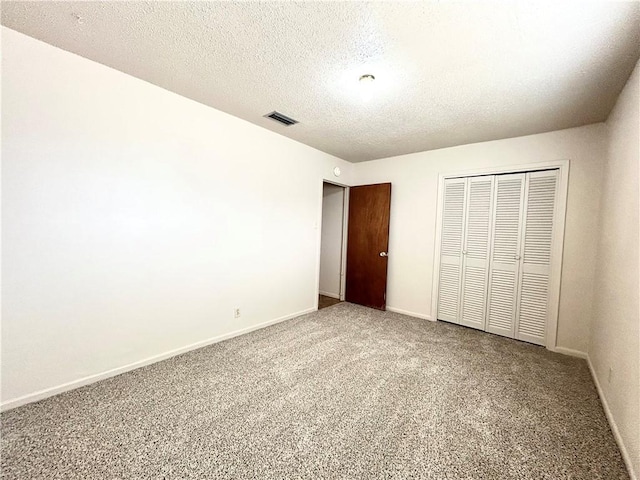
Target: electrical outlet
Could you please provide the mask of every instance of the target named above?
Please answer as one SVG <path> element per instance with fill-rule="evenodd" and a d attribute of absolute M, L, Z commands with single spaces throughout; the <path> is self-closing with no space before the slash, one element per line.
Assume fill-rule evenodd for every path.
<path fill-rule="evenodd" d="M 612 367 L 609 368 L 608 377 L 608 381 L 609 385 L 611 383 L 612 375 Z"/>
<path fill-rule="evenodd" d="M 235 308 L 234 311 L 234 318 L 238 318 L 242 315 L 241 314 L 240 308 Z"/>

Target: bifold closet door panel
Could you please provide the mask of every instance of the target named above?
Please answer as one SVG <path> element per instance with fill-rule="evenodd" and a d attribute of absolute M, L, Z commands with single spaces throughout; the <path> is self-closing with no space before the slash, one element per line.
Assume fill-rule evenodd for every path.
<path fill-rule="evenodd" d="M 438 305 L 437 319 L 455 323 L 459 323 L 461 277 L 463 235 L 466 194 L 466 179 L 446 179 L 444 185 L 444 195 L 439 282 Z"/>
<path fill-rule="evenodd" d="M 517 316 L 515 338 L 540 345 L 546 345 L 546 324 L 548 316 L 548 303 L 552 245 L 556 198 L 557 182 L 557 170 L 527 173 L 523 220 L 524 225 L 521 267 L 521 283 Z"/>
<path fill-rule="evenodd" d="M 494 199 L 494 213 L 491 230 L 492 234 L 492 245 L 489 269 L 489 280 L 486 331 L 513 338 L 515 333 L 515 325 L 518 289 L 521 228 L 521 223 L 524 196 L 525 174 L 509 174 L 495 176 Z"/>
<path fill-rule="evenodd" d="M 488 267 L 490 240 L 490 225 L 493 195 L 494 176 L 481 176 L 468 178 L 465 226 L 465 236 L 463 250 L 463 260 L 460 323 L 469 327 L 484 330 L 487 292 Z"/>

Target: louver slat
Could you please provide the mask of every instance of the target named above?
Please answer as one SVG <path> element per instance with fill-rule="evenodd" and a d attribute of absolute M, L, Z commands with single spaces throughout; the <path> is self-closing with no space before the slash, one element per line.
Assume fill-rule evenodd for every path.
<path fill-rule="evenodd" d="M 515 263 L 515 258 L 518 248 L 518 238 L 520 218 L 522 182 L 523 178 L 512 178 L 498 177 L 497 184 L 496 213 L 494 233 L 493 261 L 502 263 L 511 264 Z"/>
<path fill-rule="evenodd" d="M 484 329 L 485 304 L 486 296 L 486 283 L 487 273 L 485 268 L 471 267 L 465 267 L 462 303 L 462 307 L 461 324 L 475 328 Z"/>
<path fill-rule="evenodd" d="M 447 183 L 445 187 L 445 197 L 443 217 L 442 244 L 441 254 L 445 256 L 460 256 L 462 248 L 462 237 L 465 193 L 464 191 L 465 183 L 458 182 L 456 183 Z"/>
<path fill-rule="evenodd" d="M 531 177 L 529 183 L 524 248 L 524 263 L 544 265 L 550 265 L 550 257 L 555 203 L 556 175 L 552 177 Z"/>
<path fill-rule="evenodd" d="M 541 345 L 545 345 L 546 335 L 546 326 L 548 314 L 548 298 L 555 203 L 557 176 L 557 171 L 527 173 L 527 199 L 525 207 L 523 257 L 521 282 L 516 331 L 516 338 Z"/>
<path fill-rule="evenodd" d="M 493 243 L 489 273 L 488 303 L 487 314 L 487 331 L 504 336 L 514 337 L 515 325 L 518 270 L 519 263 L 517 259 L 521 227 L 521 215 L 523 198 L 524 174 L 514 174 L 496 176 L 495 197 L 495 216 L 493 226 Z"/>
<path fill-rule="evenodd" d="M 438 317 L 443 320 L 452 319 L 456 319 L 458 312 L 458 293 L 460 273 L 460 269 L 458 265 L 444 264 L 441 267 L 439 290 Z"/>
<path fill-rule="evenodd" d="M 471 179 L 469 191 L 469 200 L 467 224 L 466 237 L 466 245 L 467 257 L 485 260 L 488 255 L 489 224 L 490 216 L 492 185 L 492 177 L 481 179 Z"/>
<path fill-rule="evenodd" d="M 524 273 L 522 279 L 520 307 L 517 338 L 540 344 L 544 344 L 547 310 L 548 282 L 548 275 L 544 275 L 531 273 Z"/>
<path fill-rule="evenodd" d="M 438 306 L 438 319 L 455 323 L 459 323 L 459 304 L 461 283 L 462 251 L 465 199 L 465 179 L 447 179 L 445 183 L 442 227 L 440 272 L 439 281 Z"/>
<path fill-rule="evenodd" d="M 485 320 L 488 267 L 491 210 L 494 176 L 473 177 L 468 180 L 468 196 L 465 235 L 465 242 L 463 262 L 462 299 L 460 323 L 466 326 L 479 329 L 485 329 Z"/>
<path fill-rule="evenodd" d="M 492 275 L 491 288 L 490 292 L 491 296 L 491 300 L 488 313 L 487 331 L 508 336 L 513 336 L 513 319 L 515 307 L 515 273 L 507 271 L 495 270 Z"/>

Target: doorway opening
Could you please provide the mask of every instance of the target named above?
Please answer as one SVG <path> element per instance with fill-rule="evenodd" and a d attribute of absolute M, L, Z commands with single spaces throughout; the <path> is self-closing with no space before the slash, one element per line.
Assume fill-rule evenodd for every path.
<path fill-rule="evenodd" d="M 346 187 L 327 182 L 323 182 L 320 265 L 319 274 L 319 288 L 318 309 L 325 308 L 344 301 L 345 293 L 347 214 L 348 193 Z"/>

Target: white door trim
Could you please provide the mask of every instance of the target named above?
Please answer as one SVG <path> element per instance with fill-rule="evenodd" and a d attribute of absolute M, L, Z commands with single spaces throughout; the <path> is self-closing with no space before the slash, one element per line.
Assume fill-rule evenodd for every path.
<path fill-rule="evenodd" d="M 342 234 L 343 232 L 341 255 L 341 260 L 339 300 L 343 301 L 345 300 L 346 284 L 346 276 L 347 254 L 348 230 L 349 197 L 350 191 L 350 187 L 346 186 L 345 185 L 343 193 L 343 227 Z"/>
<path fill-rule="evenodd" d="M 438 182 L 435 234 L 435 243 L 433 268 L 431 317 L 437 321 L 440 262 L 441 248 L 444 180 L 450 178 L 484 175 L 514 173 L 550 169 L 558 169 L 558 176 L 557 191 L 554 220 L 554 232 L 551 253 L 551 270 L 549 288 L 549 299 L 546 334 L 546 348 L 552 351 L 557 351 L 557 335 L 563 250 L 570 160 L 565 159 L 552 161 L 509 166 L 484 168 L 445 173 L 440 173 Z"/>

